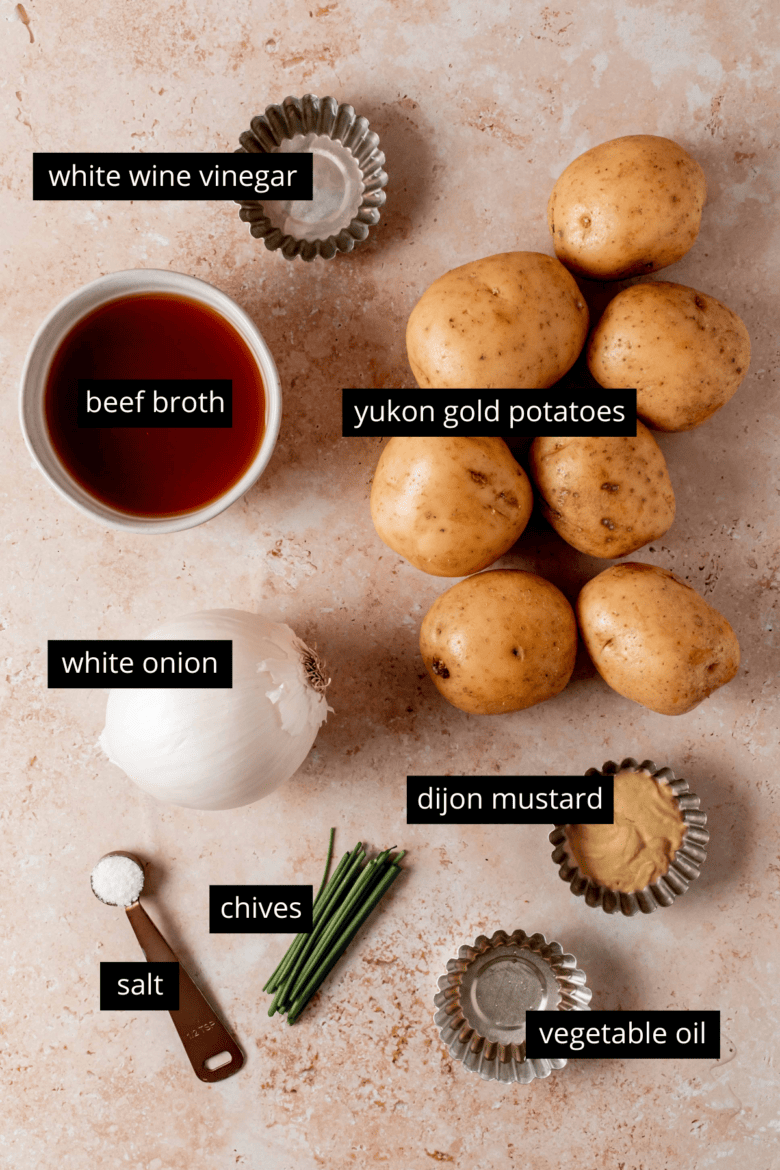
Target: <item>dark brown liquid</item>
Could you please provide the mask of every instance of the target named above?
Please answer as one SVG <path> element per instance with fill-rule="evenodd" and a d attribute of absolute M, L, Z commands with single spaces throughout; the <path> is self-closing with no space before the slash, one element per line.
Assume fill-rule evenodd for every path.
<path fill-rule="evenodd" d="M 244 475 L 258 452 L 264 432 L 265 400 L 263 382 L 252 353 L 235 329 L 212 309 L 183 296 L 153 293 L 132 295 L 103 305 L 78 322 L 57 350 L 48 373 L 44 401 L 45 415 L 52 444 L 67 471 L 95 498 L 126 513 L 150 517 L 179 515 L 194 511 L 220 498 Z M 79 378 L 114 379 L 170 379 L 232 379 L 232 428 L 80 428 L 77 424 L 77 383 Z"/>

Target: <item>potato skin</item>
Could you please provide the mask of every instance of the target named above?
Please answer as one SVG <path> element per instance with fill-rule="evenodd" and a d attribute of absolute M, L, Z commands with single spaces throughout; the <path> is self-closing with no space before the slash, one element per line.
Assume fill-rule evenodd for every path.
<path fill-rule="evenodd" d="M 623 696 L 663 715 L 680 715 L 691 711 L 738 672 L 740 654 L 738 640 L 728 621 L 691 587 L 667 570 L 635 561 L 608 568 L 584 586 L 575 605 L 582 638 L 597 670 L 608 685 Z"/>
<path fill-rule="evenodd" d="M 672 524 L 675 513 L 675 499 L 665 460 L 650 431 L 638 422 L 636 436 L 536 438 L 531 448 L 530 459 L 531 474 L 541 497 L 543 515 L 566 542 L 585 554 L 609 559 L 625 556 L 664 534 Z"/>
<path fill-rule="evenodd" d="M 438 690 L 451 704 L 468 713 L 492 715 L 524 709 L 553 697 L 566 687 L 574 667 L 577 645 L 576 622 L 573 611 L 563 594 L 547 580 L 531 573 L 515 570 L 492 570 L 460 581 L 436 600 L 423 621 L 420 636 L 420 649 L 426 668 Z"/>
<path fill-rule="evenodd" d="M 426 573 L 446 577 L 465 576 L 485 568 L 510 549 L 525 528 L 533 508 L 533 494 L 529 480 L 502 439 L 452 436 L 444 437 L 391 437 L 380 457 L 371 489 L 371 515 L 377 532 L 384 543 Z"/>
<path fill-rule="evenodd" d="M 688 431 L 702 424 L 731 398 L 748 371 L 751 347 L 748 331 L 739 316 L 715 298 L 683 285 L 661 281 L 635 285 L 620 292 L 608 305 L 590 339 L 587 355 L 589 370 L 604 388 L 637 387 L 637 412 L 651 427 L 666 432 Z"/>
<path fill-rule="evenodd" d="M 585 344 L 589 321 L 587 305 L 572 277 L 556 259 L 538 252 L 515 252 L 495 255 L 463 265 L 438 278 L 425 292 L 410 314 L 406 334 L 407 353 L 412 371 L 420 388 L 454 389 L 459 388 L 501 389 L 550 387 L 570 369 Z"/>
<path fill-rule="evenodd" d="M 555 184 L 548 203 L 548 224 L 558 259 L 575 274 L 597 280 L 615 280 L 655 271 L 675 262 L 687 253 L 697 238 L 706 194 L 706 181 L 701 167 L 675 141 L 651 135 L 634 135 L 611 140 L 589 150 L 570 163 Z"/>

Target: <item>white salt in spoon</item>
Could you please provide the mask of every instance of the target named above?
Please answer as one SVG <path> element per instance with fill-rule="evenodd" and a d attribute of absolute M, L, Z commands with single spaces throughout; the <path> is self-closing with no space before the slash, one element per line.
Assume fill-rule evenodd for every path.
<path fill-rule="evenodd" d="M 117 851 L 104 855 L 93 869 L 90 880 L 93 892 L 98 899 L 108 905 L 123 907 L 147 960 L 151 962 L 179 962 L 179 1008 L 169 1012 L 197 1077 L 206 1082 L 216 1082 L 232 1075 L 243 1066 L 244 1056 L 236 1042 L 190 977 L 166 941 L 138 901 L 144 885 L 144 871 L 141 862 L 131 853 Z"/>

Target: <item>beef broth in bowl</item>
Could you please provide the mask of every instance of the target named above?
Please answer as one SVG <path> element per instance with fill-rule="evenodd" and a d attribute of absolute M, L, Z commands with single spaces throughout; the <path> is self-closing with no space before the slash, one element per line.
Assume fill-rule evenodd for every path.
<path fill-rule="evenodd" d="M 181 274 L 150 270 L 111 274 L 85 287 L 62 303 L 41 327 L 30 349 L 22 381 L 21 423 L 29 449 L 49 481 L 78 508 L 112 526 L 137 531 L 168 532 L 194 526 L 216 515 L 246 491 L 265 469 L 276 441 L 281 413 L 281 391 L 273 358 L 255 324 L 230 298 L 206 283 Z"/>

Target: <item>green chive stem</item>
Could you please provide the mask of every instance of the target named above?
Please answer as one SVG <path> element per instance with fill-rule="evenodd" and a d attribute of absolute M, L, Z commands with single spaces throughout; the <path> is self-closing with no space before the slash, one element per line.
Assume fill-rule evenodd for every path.
<path fill-rule="evenodd" d="M 343 895 L 349 896 L 348 891 L 353 878 L 365 856 L 359 842 L 342 873 L 338 886 L 333 888 L 329 897 L 323 902 L 314 922 L 312 931 L 299 937 L 302 941 L 292 954 L 288 951 L 289 959 L 280 974 L 280 980 L 285 984 L 280 1001 L 280 1010 L 288 998 L 288 992 L 311 951 L 317 944 L 330 919 L 325 916 L 334 912 Z"/>
<path fill-rule="evenodd" d="M 330 945 L 363 897 L 367 894 L 373 884 L 378 868 L 378 858 L 368 863 L 347 895 L 343 904 L 336 909 L 313 945 L 307 949 L 307 958 L 305 963 L 299 960 L 296 971 L 291 973 L 286 989 L 284 998 L 286 1003 L 290 1003 L 298 986 L 305 985 L 313 968 L 327 951 Z"/>
<path fill-rule="evenodd" d="M 288 1010 L 288 1019 L 292 1017 L 290 1022 L 294 1022 L 305 1004 L 309 1000 L 342 955 L 354 937 L 400 872 L 400 870 L 386 874 L 380 885 L 349 922 L 344 925 L 341 933 L 321 960 L 317 967 L 311 970 L 308 982 L 299 990 L 294 1002 Z"/>
<path fill-rule="evenodd" d="M 289 964 L 290 959 L 299 951 L 303 939 L 308 936 L 305 934 L 298 934 L 262 990 L 273 993 L 281 981 L 284 970 Z M 332 858 L 335 833 L 335 828 L 332 828 L 330 833 L 328 851 L 323 878 L 316 897 L 313 902 L 313 910 L 316 906 L 323 892 Z M 347 853 L 343 856 L 332 877 L 331 881 L 337 880 L 351 854 Z"/>
<path fill-rule="evenodd" d="M 314 924 L 318 923 L 339 901 L 344 891 L 351 884 L 354 874 L 361 866 L 366 856 L 360 841 L 351 854 L 347 855 L 347 860 L 337 881 L 331 882 L 325 892 L 312 919 Z"/>
<path fill-rule="evenodd" d="M 298 934 L 275 971 L 264 990 L 272 992 L 285 980 L 287 974 L 295 959 L 310 938 L 312 932 L 305 932 Z M 312 931 L 318 931 L 317 925 L 333 899 L 334 893 L 342 883 L 345 871 L 352 858 L 352 853 L 345 854 L 322 895 L 321 900 L 316 910 L 313 906 L 313 918 Z"/>
<path fill-rule="evenodd" d="M 326 861 L 322 879 L 317 894 L 314 899 L 314 904 L 318 900 L 321 893 L 326 884 L 332 859 L 335 834 L 335 827 L 332 827 L 330 831 L 329 843 Z"/>
<path fill-rule="evenodd" d="M 299 993 L 287 1014 L 289 1023 L 293 1023 L 305 1005 L 344 952 L 355 935 L 399 874 L 401 870 L 392 865 L 376 889 L 352 920 L 347 924 L 325 957 L 311 975 L 307 984 Z"/>
<path fill-rule="evenodd" d="M 268 1017 L 273 1016 L 277 1010 L 279 1010 L 278 1000 L 279 1000 L 280 991 L 278 989 L 268 1009 Z"/>
<path fill-rule="evenodd" d="M 332 860 L 335 829 L 331 829 L 323 877 L 313 905 L 312 930 L 296 937 L 263 989 L 274 995 L 267 1014 L 286 1013 L 288 1025 L 293 1023 L 331 970 L 400 872 L 399 863 L 406 851 L 393 855 L 394 845 L 369 861 L 360 841 L 354 850 L 344 855 L 329 879 L 328 875 Z"/>
<path fill-rule="evenodd" d="M 319 892 L 313 903 L 313 909 L 316 910 L 327 896 L 329 891 L 333 888 L 333 884 L 339 881 L 343 873 L 344 869 L 352 855 L 351 852 L 347 852 L 342 857 L 324 889 L 321 887 Z"/>

